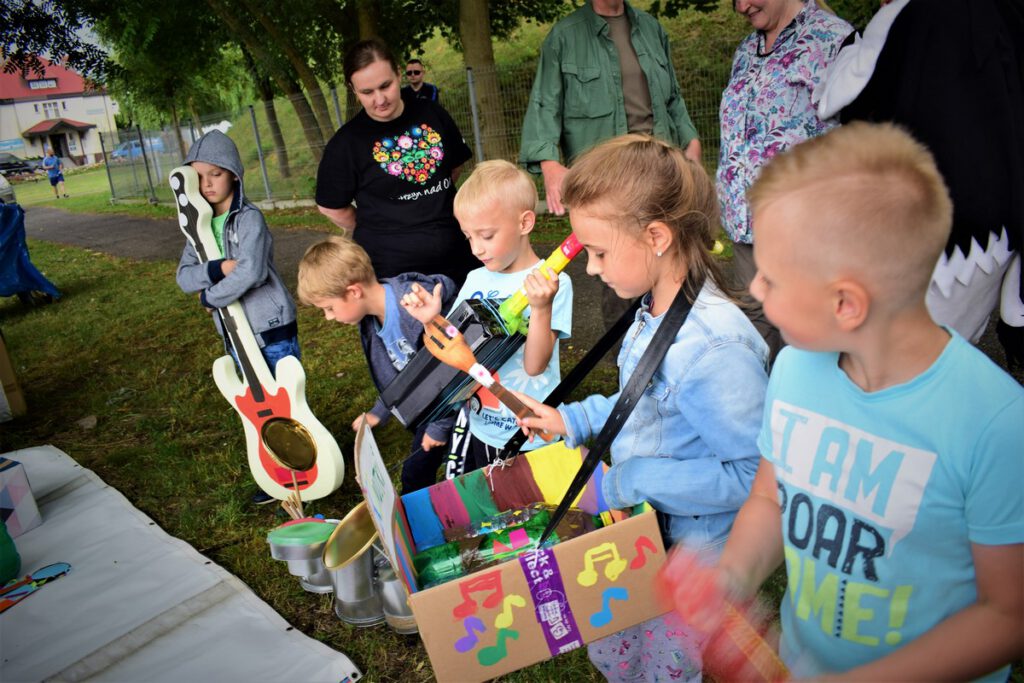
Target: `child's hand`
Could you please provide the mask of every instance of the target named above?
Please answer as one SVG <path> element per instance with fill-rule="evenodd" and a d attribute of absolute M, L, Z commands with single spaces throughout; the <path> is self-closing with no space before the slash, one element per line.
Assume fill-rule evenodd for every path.
<path fill-rule="evenodd" d="M 535 413 L 536 417 L 525 417 L 517 422 L 532 442 L 534 435 L 545 434 L 555 434 L 565 436 L 566 432 L 564 421 L 556 408 L 539 402 L 530 397 L 518 392 L 512 392 Z"/>
<path fill-rule="evenodd" d="M 363 413 L 356 417 L 351 426 L 354 432 L 358 432 L 361 421 L 365 416 L 368 426 L 372 428 L 377 426 L 380 421 L 378 417 L 368 412 L 367 413 Z"/>
<path fill-rule="evenodd" d="M 220 266 L 222 273 L 225 277 L 229 275 L 237 266 L 237 260 L 231 259 L 227 259 L 221 262 Z"/>
<path fill-rule="evenodd" d="M 202 292 L 196 294 L 197 298 L 203 306 L 207 313 L 212 315 L 215 313 L 215 309 L 214 309 L 204 304 L 203 305 Z"/>
<path fill-rule="evenodd" d="M 401 300 L 401 304 L 410 315 L 420 322 L 425 325 L 441 313 L 442 298 L 441 300 L 442 283 L 436 284 L 432 293 L 429 293 L 419 285 L 414 283 L 411 288 L 410 292 L 404 295 Z"/>
<path fill-rule="evenodd" d="M 442 446 L 447 442 L 433 439 L 427 434 L 425 432 L 421 442 L 421 448 L 425 451 L 429 451 L 435 447 Z"/>
<path fill-rule="evenodd" d="M 549 279 L 543 275 L 541 269 L 539 268 L 532 271 L 527 275 L 524 285 L 528 301 L 532 311 L 549 308 L 559 288 L 558 275 L 548 267 Z"/>
<path fill-rule="evenodd" d="M 738 598 L 738 591 L 731 576 L 723 570 L 704 561 L 697 553 L 677 547 L 671 554 L 658 576 L 658 586 L 679 615 L 695 630 L 704 634 L 716 633 L 724 618 L 728 600 Z"/>

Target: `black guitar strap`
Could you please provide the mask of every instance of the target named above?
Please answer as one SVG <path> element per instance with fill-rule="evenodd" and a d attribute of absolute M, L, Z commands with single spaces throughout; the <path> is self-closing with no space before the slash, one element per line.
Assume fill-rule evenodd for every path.
<path fill-rule="evenodd" d="M 638 298 L 602 336 L 595 344 L 552 391 L 544 401 L 546 405 L 555 407 L 564 402 L 570 394 L 594 368 L 598 363 L 622 337 L 635 319 L 635 315 L 642 301 Z M 515 434 L 505 444 L 500 454 L 500 459 L 505 460 L 516 456 L 528 437 L 520 430 L 516 430 Z"/>
<path fill-rule="evenodd" d="M 703 282 L 694 282 L 692 288 L 685 285 L 680 288 L 634 371 L 622 391 L 605 424 L 591 446 L 587 455 L 540 538 L 538 547 L 544 543 L 564 516 L 573 501 L 582 490 L 621 429 L 641 396 L 650 383 L 654 373 L 660 364 L 692 308 L 688 298 L 688 292 L 699 293 Z"/>

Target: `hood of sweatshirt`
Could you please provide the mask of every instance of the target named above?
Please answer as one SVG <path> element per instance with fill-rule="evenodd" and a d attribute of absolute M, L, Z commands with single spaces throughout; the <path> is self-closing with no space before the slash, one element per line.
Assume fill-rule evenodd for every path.
<path fill-rule="evenodd" d="M 236 200 L 239 204 L 244 198 L 243 180 L 244 170 L 237 147 L 233 141 L 225 134 L 215 129 L 205 134 L 193 143 L 183 163 L 189 164 L 198 161 L 215 165 L 225 169 L 234 174 L 238 179 L 237 187 L 238 191 Z"/>

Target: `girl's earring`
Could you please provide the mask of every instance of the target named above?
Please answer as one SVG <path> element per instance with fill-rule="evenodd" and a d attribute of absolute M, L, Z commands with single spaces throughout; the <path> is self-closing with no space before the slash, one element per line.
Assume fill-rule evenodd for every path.
<path fill-rule="evenodd" d="M 663 252 L 661 251 L 657 251 L 656 254 L 657 257 L 661 257 L 663 254 Z"/>

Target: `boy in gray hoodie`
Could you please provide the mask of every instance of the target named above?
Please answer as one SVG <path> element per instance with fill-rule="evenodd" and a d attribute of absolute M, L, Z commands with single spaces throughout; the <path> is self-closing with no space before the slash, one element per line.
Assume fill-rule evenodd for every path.
<path fill-rule="evenodd" d="M 242 181 L 244 170 L 237 147 L 229 137 L 215 129 L 199 138 L 189 150 L 185 162 L 193 167 L 199 176 L 201 192 L 213 210 L 212 227 L 224 258 L 201 263 L 193 247 L 186 242 L 178 267 L 176 281 L 185 293 L 199 293 L 200 302 L 208 309 L 224 307 L 236 301 L 240 302 L 271 372 L 275 371 L 277 362 L 288 354 L 300 358 L 296 318 L 296 307 L 291 295 L 282 282 L 274 265 L 272 236 L 259 209 L 245 198 Z M 213 318 L 219 333 L 224 336 L 219 317 Z"/>

